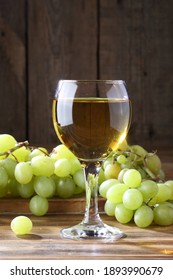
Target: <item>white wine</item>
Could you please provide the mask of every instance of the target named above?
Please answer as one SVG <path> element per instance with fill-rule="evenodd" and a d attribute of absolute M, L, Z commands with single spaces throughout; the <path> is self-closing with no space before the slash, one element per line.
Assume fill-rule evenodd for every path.
<path fill-rule="evenodd" d="M 128 99 L 124 99 L 92 98 L 60 98 L 55 100 L 54 98 L 52 110 L 54 127 L 58 137 L 79 159 L 90 161 L 99 160 L 104 158 L 113 150 L 117 149 L 119 145 L 126 135 L 129 127 L 130 115 L 130 103 Z"/>

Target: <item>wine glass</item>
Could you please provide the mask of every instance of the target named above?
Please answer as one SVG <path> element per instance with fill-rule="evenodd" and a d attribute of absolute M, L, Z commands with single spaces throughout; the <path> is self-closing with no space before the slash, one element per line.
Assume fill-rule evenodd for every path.
<path fill-rule="evenodd" d="M 59 80 L 53 102 L 52 112 L 53 114 L 53 122 L 56 133 L 61 142 L 73 152 L 79 159 L 83 167 L 86 183 L 86 205 L 84 217 L 81 223 L 61 230 L 61 235 L 66 238 L 79 239 L 101 238 L 104 239 L 111 238 L 118 239 L 126 235 L 120 229 L 109 226 L 102 221 L 98 212 L 98 176 L 103 160 L 113 151 L 117 149 L 126 136 L 129 128 L 131 114 L 130 103 L 126 87 L 125 82 L 121 80 Z"/>

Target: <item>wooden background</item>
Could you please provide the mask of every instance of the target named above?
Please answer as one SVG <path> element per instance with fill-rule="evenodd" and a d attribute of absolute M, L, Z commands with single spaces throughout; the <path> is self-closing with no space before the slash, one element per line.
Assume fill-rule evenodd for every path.
<path fill-rule="evenodd" d="M 52 125 L 51 112 L 51 102 L 58 79 L 121 79 L 126 81 L 133 107 L 133 115 L 131 128 L 129 134 L 130 142 L 149 146 L 155 149 L 160 145 L 173 146 L 173 0 L 152 0 L 0 0 L 0 133 L 9 133 L 13 135 L 20 141 L 28 139 L 31 144 L 42 144 L 46 146 L 55 146 L 58 142 Z"/>

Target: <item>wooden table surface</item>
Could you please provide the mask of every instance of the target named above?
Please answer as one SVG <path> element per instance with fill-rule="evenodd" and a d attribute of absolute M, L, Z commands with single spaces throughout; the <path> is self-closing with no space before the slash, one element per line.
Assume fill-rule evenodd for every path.
<path fill-rule="evenodd" d="M 96 241 L 92 240 L 82 240 L 78 241 L 60 238 L 60 229 L 76 224 L 82 220 L 83 213 L 66 214 L 62 213 L 57 214 L 53 212 L 43 217 L 30 216 L 33 222 L 33 229 L 31 234 L 19 237 L 12 232 L 10 228 L 10 223 L 13 217 L 17 215 L 16 213 L 12 213 L 11 208 L 15 209 L 17 213 L 21 215 L 22 209 L 26 211 L 25 203 L 20 200 L 15 205 L 15 200 L 10 201 L 7 208 L 3 212 L 3 200 L 0 200 L 0 259 L 73 259 L 173 259 L 173 226 L 163 227 L 153 225 L 146 229 L 137 228 L 133 223 L 126 225 L 122 225 L 116 222 L 114 218 L 101 214 L 102 218 L 107 224 L 118 227 L 126 233 L 127 237 L 117 241 L 108 241 L 100 240 Z M 164 168 L 167 178 L 169 179 L 173 178 L 173 163 L 166 161 L 168 162 L 164 162 Z M 75 203 L 82 204 L 82 202 L 76 200 Z M 69 201 L 65 201 L 66 205 L 68 206 Z M 57 203 L 53 200 L 53 204 Z M 102 200 L 100 204 L 104 204 Z"/>

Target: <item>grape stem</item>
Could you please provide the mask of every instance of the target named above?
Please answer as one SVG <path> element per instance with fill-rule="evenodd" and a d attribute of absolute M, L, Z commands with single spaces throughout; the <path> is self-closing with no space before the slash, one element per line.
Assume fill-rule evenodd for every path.
<path fill-rule="evenodd" d="M 42 149 L 40 148 L 38 148 L 34 146 L 30 146 L 28 141 L 26 140 L 27 141 L 19 142 L 17 143 L 15 147 L 12 148 L 5 152 L 1 153 L 0 152 L 0 157 L 3 156 L 6 158 L 10 155 L 12 155 L 18 163 L 18 161 L 16 157 L 13 153 L 15 151 L 22 147 L 25 147 L 32 150 L 37 149 L 44 153 L 45 155 L 49 156 L 49 154 Z"/>

